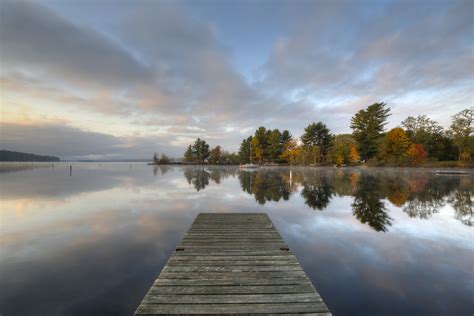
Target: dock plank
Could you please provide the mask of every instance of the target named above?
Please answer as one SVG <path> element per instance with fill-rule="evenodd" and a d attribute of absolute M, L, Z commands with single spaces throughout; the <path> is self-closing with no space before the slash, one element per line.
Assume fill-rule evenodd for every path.
<path fill-rule="evenodd" d="M 290 314 L 331 315 L 326 305 L 267 215 L 263 213 L 200 213 L 159 275 L 137 309 L 134 315 L 193 314 Z"/>

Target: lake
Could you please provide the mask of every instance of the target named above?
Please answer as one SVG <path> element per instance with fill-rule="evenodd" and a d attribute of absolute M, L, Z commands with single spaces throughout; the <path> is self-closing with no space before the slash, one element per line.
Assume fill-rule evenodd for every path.
<path fill-rule="evenodd" d="M 167 261 L 172 252 L 199 212 L 267 212 L 334 315 L 472 315 L 474 311 L 474 216 L 474 172 L 464 175 L 438 175 L 430 169 L 272 167 L 243 171 L 236 167 L 193 166 L 188 167 L 119 163 L 73 163 L 71 175 L 68 163 L 16 166 L 3 168 L 1 173 L 0 246 L 0 315 L 131 315 Z"/>

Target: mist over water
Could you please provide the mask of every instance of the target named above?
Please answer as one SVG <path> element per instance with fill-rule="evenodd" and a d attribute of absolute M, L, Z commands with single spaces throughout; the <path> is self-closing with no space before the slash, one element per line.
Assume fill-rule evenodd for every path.
<path fill-rule="evenodd" d="M 474 174 L 442 176 L 429 169 L 359 168 L 345 168 L 271 167 L 248 171 L 233 167 L 192 166 L 186 167 L 120 163 L 73 163 L 71 174 L 68 163 L 55 163 L 53 167 L 49 165 L 1 168 L 0 179 L 0 315 L 131 315 L 199 212 L 267 212 L 334 315 L 437 315 L 471 315 L 474 310 L 474 234 Z"/>

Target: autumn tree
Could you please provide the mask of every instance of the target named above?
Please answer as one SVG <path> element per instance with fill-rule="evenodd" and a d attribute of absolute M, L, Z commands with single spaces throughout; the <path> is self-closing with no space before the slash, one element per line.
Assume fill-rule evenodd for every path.
<path fill-rule="evenodd" d="M 212 164 L 218 164 L 222 163 L 223 157 L 223 152 L 221 146 L 217 146 L 210 150 L 208 162 Z"/>
<path fill-rule="evenodd" d="M 459 160 L 471 160 L 471 156 L 474 152 L 474 122 L 473 120 L 474 108 L 470 108 L 462 111 L 453 116 L 451 127 L 453 138 L 455 143 L 459 149 Z"/>
<path fill-rule="evenodd" d="M 289 163 L 290 164 L 301 164 L 301 153 L 302 149 L 301 147 L 297 145 L 296 141 L 292 139 L 290 139 L 286 144 L 284 149 L 280 157 L 280 159 Z"/>
<path fill-rule="evenodd" d="M 313 165 L 318 164 L 322 162 L 321 158 L 323 157 L 319 146 L 314 145 L 312 146 L 302 146 L 301 155 L 300 160 L 302 164 L 309 165 Z"/>
<path fill-rule="evenodd" d="M 402 162 L 403 158 L 406 157 L 409 148 L 411 144 L 410 140 L 402 128 L 397 127 L 391 130 L 387 133 L 381 146 L 380 155 L 382 160 L 390 162 Z"/>
<path fill-rule="evenodd" d="M 268 145 L 267 138 L 268 135 L 265 127 L 259 127 L 256 131 L 254 136 L 251 141 L 251 145 L 252 153 L 253 156 L 260 164 L 266 161 L 268 157 L 267 146 Z"/>
<path fill-rule="evenodd" d="M 359 111 L 352 117 L 350 126 L 353 130 L 353 136 L 356 141 L 360 155 L 363 160 L 369 159 L 375 156 L 378 152 L 379 140 L 386 124 L 386 120 L 390 112 L 390 108 L 385 108 L 386 104 L 382 102 L 383 103 L 375 103 L 364 109 Z"/>
<path fill-rule="evenodd" d="M 355 145 L 355 142 L 351 135 L 345 134 L 336 135 L 332 143 L 331 152 L 331 159 L 334 164 L 339 165 L 351 162 L 351 145 Z"/>
<path fill-rule="evenodd" d="M 456 159 L 452 156 L 457 152 L 453 146 L 452 140 L 446 132 L 443 127 L 439 125 L 439 123 L 431 119 L 425 115 L 420 115 L 416 117 L 409 116 L 400 124 L 405 128 L 407 135 L 413 143 L 421 144 L 426 152 L 426 155 L 437 160 L 451 160 Z"/>
<path fill-rule="evenodd" d="M 407 151 L 407 155 L 411 163 L 416 165 L 421 163 L 425 160 L 426 156 L 426 152 L 422 144 L 411 144 L 408 149 Z"/>
<path fill-rule="evenodd" d="M 361 159 L 355 143 L 351 143 L 350 146 L 350 162 L 352 163 L 356 163 L 360 161 L 360 159 Z"/>

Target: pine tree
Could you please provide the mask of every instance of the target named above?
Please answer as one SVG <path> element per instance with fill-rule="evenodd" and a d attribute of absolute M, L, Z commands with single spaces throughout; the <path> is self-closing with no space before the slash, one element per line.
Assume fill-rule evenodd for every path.
<path fill-rule="evenodd" d="M 322 157 L 317 157 L 320 162 L 327 154 L 330 148 L 333 137 L 330 133 L 329 129 L 321 122 L 317 123 L 313 123 L 307 126 L 304 133 L 301 137 L 301 140 L 305 148 L 307 148 L 315 146 L 319 147 L 320 151 Z"/>
<path fill-rule="evenodd" d="M 371 105 L 365 110 L 361 110 L 354 115 L 351 120 L 351 127 L 353 130 L 353 136 L 357 143 L 359 152 L 362 159 L 366 160 L 375 156 L 378 151 L 378 141 L 381 136 L 386 124 L 386 120 L 389 115 L 390 110 L 389 108 L 385 108 L 386 104 L 382 102 L 383 103 L 375 103 Z"/>
<path fill-rule="evenodd" d="M 251 162 L 251 146 L 252 136 L 248 137 L 248 138 L 243 140 L 240 146 L 238 154 L 240 163 L 246 164 Z"/>
<path fill-rule="evenodd" d="M 185 152 L 184 157 L 184 162 L 190 163 L 194 162 L 194 158 L 192 146 L 190 144 Z"/>

